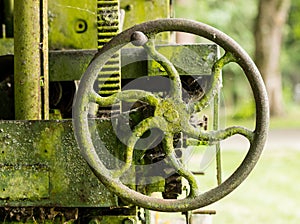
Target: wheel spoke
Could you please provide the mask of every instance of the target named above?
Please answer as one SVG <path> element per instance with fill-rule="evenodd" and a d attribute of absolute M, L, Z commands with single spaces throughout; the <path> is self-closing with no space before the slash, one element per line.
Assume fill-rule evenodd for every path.
<path fill-rule="evenodd" d="M 167 129 L 167 125 L 166 121 L 162 118 L 157 116 L 158 117 L 151 117 L 146 119 L 142 121 L 135 127 L 131 136 L 128 140 L 127 145 L 127 147 L 125 155 L 125 162 L 123 166 L 119 169 L 114 171 L 113 174 L 114 177 L 119 177 L 122 175 L 131 167 L 133 159 L 133 154 L 134 148 L 138 140 L 142 137 L 145 132 L 153 128 L 158 128 L 162 130 L 162 131 L 166 131 Z M 145 145 L 144 150 L 147 150 L 148 145 Z"/>
<path fill-rule="evenodd" d="M 99 106 L 110 106 L 120 101 L 131 102 L 135 102 L 138 100 L 145 102 L 152 106 L 156 106 L 158 105 L 160 101 L 158 97 L 157 97 L 153 94 L 149 92 L 141 90 L 124 90 L 124 91 L 105 97 L 100 96 L 99 94 L 94 91 L 91 91 L 89 98 L 90 102 L 93 102 L 99 104 Z"/>
<path fill-rule="evenodd" d="M 169 134 L 165 136 L 164 143 L 164 149 L 167 155 L 169 162 L 175 169 L 177 173 L 183 177 L 189 182 L 190 188 L 190 192 L 188 196 L 189 197 L 194 197 L 198 195 L 199 195 L 199 190 L 197 182 L 193 174 L 183 166 L 183 165 L 176 157 L 176 156 L 173 144 L 173 135 Z"/>
<path fill-rule="evenodd" d="M 232 136 L 237 134 L 241 135 L 245 137 L 249 140 L 250 143 L 252 143 L 254 138 L 254 132 L 244 127 L 239 126 L 235 126 L 229 127 L 223 130 L 211 131 L 203 131 L 195 128 L 191 126 L 189 126 L 188 131 L 186 128 L 184 132 L 190 137 L 194 139 L 189 141 L 189 142 L 195 144 L 202 142 L 206 142 L 209 144 L 215 144 L 215 143 L 226 139 Z"/>
<path fill-rule="evenodd" d="M 203 110 L 204 108 L 208 106 L 212 98 L 216 95 L 218 91 L 217 90 L 221 88 L 222 84 L 222 70 L 225 65 L 236 60 L 234 56 L 229 52 L 226 52 L 219 60 L 214 63 L 212 70 L 212 74 L 213 80 L 212 85 L 208 92 L 204 94 L 200 101 L 190 103 L 189 106 L 190 110 L 193 111 L 199 112 Z"/>
<path fill-rule="evenodd" d="M 151 39 L 144 45 L 143 46 L 144 48 L 151 57 L 156 61 L 164 68 L 172 82 L 170 93 L 173 98 L 174 96 L 174 99 L 182 99 L 182 91 L 181 80 L 179 75 L 176 69 L 172 63 L 163 55 L 156 51 L 154 41 L 155 40 Z"/>
<path fill-rule="evenodd" d="M 116 104 L 117 97 L 116 99 L 116 94 L 110 95 L 112 96 L 104 97 L 100 96 L 99 94 L 94 91 L 91 91 L 89 95 L 89 101 L 95 103 L 96 103 L 100 106 L 104 107 L 106 106 L 110 106 L 114 104 L 115 102 Z"/>

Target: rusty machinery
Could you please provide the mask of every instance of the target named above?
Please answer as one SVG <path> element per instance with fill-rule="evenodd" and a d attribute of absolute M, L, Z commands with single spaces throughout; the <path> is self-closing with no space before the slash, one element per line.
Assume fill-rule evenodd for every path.
<path fill-rule="evenodd" d="M 160 1 L 94 0 L 79 1 L 71 0 L 14 0 L 1 0 L 0 57 L 1 68 L 0 85 L 1 96 L 0 131 L 0 223 L 150 223 L 150 210 L 169 212 L 181 212 L 188 215 L 194 211 L 221 199 L 235 189 L 247 176 L 256 164 L 265 143 L 268 126 L 268 104 L 265 89 L 259 72 L 250 58 L 238 44 L 225 34 L 207 25 L 194 21 L 171 18 L 172 6 L 169 0 Z M 238 64 L 242 69 L 252 89 L 256 107 L 255 129 L 251 130 L 244 127 L 234 126 L 223 129 L 219 127 L 219 93 L 222 86 L 222 68 L 229 63 Z M 217 186 L 204 192 L 199 185 L 194 173 L 189 170 L 183 159 L 186 150 L 190 145 L 199 146 L 211 145 L 216 152 Z M 250 144 L 248 152 L 240 165 L 226 180 L 222 180 L 220 141 L 238 134 L 244 136 Z M 171 42 L 176 31 L 189 33 L 211 40 L 206 44 L 193 44 L 179 45 Z M 202 110 L 210 106 L 214 112 L 209 126 Z"/>

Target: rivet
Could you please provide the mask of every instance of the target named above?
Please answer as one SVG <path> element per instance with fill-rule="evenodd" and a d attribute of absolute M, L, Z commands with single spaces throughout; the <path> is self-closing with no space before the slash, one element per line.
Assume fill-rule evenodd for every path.
<path fill-rule="evenodd" d="M 75 31 L 78 33 L 82 33 L 86 32 L 86 31 L 88 27 L 87 23 L 86 21 L 82 19 L 78 19 L 75 24 Z"/>

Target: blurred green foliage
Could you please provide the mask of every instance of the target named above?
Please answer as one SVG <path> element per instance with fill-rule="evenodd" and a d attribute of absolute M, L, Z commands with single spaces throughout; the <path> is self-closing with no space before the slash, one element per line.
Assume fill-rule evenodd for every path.
<path fill-rule="evenodd" d="M 208 24 L 220 30 L 230 36 L 242 46 L 249 54 L 253 58 L 255 48 L 254 34 L 253 36 L 255 18 L 257 13 L 257 5 L 256 1 L 226 0 L 222 1 L 214 0 L 191 0 L 180 2 L 182 1 L 177 0 L 175 11 L 176 11 L 176 17 L 179 17 L 191 19 Z M 255 109 L 253 100 L 249 100 L 252 96 L 250 87 L 240 67 L 234 64 L 230 64 L 224 68 L 223 75 L 223 91 L 225 98 L 225 107 L 233 107 L 233 117 L 239 119 L 245 119 L 253 117 Z"/>
<path fill-rule="evenodd" d="M 253 55 L 254 49 L 254 38 L 253 36 L 254 22 L 257 12 L 257 1 L 226 0 L 221 1 L 217 0 L 177 0 L 175 7 L 175 16 L 185 18 L 192 19 L 196 20 L 200 22 L 206 23 L 217 28 L 224 32 L 230 36 L 243 46 L 244 49 L 251 55 Z M 182 1 L 184 3 L 179 3 Z"/>
<path fill-rule="evenodd" d="M 281 63 L 282 70 L 282 74 L 284 89 L 285 98 L 290 104 L 293 99 L 293 90 L 296 84 L 300 82 L 300 0 L 292 0 L 292 4 L 290 10 L 287 24 L 285 32 L 285 37 L 283 45 L 282 58 L 282 65 Z"/>
<path fill-rule="evenodd" d="M 254 59 L 255 44 L 254 37 L 255 21 L 258 11 L 258 0 L 253 1 L 231 0 L 217 1 L 219 0 L 176 0 L 175 9 L 175 16 L 191 19 L 206 23 L 217 28 L 230 36 L 238 42 L 249 54 Z M 292 0 L 289 15 L 285 29 L 283 39 L 284 37 L 281 56 L 281 65 L 283 88 L 283 95 L 286 105 L 294 104 L 293 99 L 295 84 L 300 82 L 300 4 L 300 0 Z M 229 101 L 232 105 L 237 106 L 243 99 L 240 97 L 245 97 L 245 88 L 235 88 L 242 85 L 240 76 L 243 76 L 241 71 L 235 67 L 228 66 L 224 71 L 224 86 L 229 85 L 230 92 L 234 89 Z"/>

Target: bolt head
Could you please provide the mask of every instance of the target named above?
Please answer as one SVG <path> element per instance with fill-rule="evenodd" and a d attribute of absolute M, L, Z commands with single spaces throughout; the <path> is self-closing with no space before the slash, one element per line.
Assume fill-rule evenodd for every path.
<path fill-rule="evenodd" d="M 144 33 L 139 31 L 135 31 L 131 36 L 131 41 L 133 45 L 138 46 L 142 46 L 148 42 L 148 38 Z"/>

